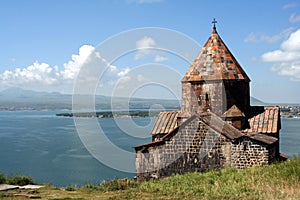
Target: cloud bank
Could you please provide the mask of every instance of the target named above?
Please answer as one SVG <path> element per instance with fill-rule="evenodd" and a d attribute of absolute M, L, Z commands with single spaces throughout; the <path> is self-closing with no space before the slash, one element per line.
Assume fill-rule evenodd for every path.
<path fill-rule="evenodd" d="M 286 38 L 291 34 L 294 29 L 295 28 L 289 27 L 291 28 L 284 29 L 283 31 L 276 35 L 271 36 L 261 32 L 251 32 L 244 40 L 244 42 L 248 42 L 259 43 L 264 42 L 269 43 L 273 43 L 284 38 Z"/>
<path fill-rule="evenodd" d="M 52 66 L 44 62 L 40 63 L 41 62 L 36 61 L 31 65 L 24 68 L 17 68 L 13 70 L 6 70 L 0 74 L 0 89 L 2 90 L 11 87 L 18 87 L 26 89 L 30 89 L 38 91 L 58 92 L 67 93 L 72 93 L 74 81 L 83 64 L 84 64 L 92 53 L 94 53 L 93 57 L 98 57 L 101 61 L 106 62 L 105 59 L 101 58 L 99 52 L 96 52 L 94 47 L 90 45 L 84 45 L 79 48 L 78 54 L 71 55 L 71 60 L 64 64 L 60 67 L 56 65 Z M 115 66 L 106 63 L 109 67 L 107 73 L 109 77 L 107 79 L 111 80 L 115 78 L 124 78 L 128 72 L 128 69 L 119 69 Z"/>
<path fill-rule="evenodd" d="M 291 81 L 300 81 L 300 29 L 298 29 L 290 35 L 288 39 L 281 43 L 280 49 L 264 53 L 261 57 L 264 62 L 270 62 L 275 64 L 271 67 L 271 70 L 283 76 L 289 76 Z"/>
<path fill-rule="evenodd" d="M 71 56 L 71 60 L 63 65 L 63 68 L 61 69 L 57 66 L 50 66 L 49 64 L 36 61 L 31 65 L 24 68 L 17 68 L 13 70 L 7 70 L 0 74 L 0 85 L 1 89 L 9 87 L 19 87 L 28 89 L 41 90 L 56 91 L 63 92 L 67 87 L 70 93 L 73 82 L 82 65 L 91 53 L 95 48 L 89 45 L 84 45 L 79 49 L 79 53 Z M 60 90 L 64 87 L 63 91 Z"/>

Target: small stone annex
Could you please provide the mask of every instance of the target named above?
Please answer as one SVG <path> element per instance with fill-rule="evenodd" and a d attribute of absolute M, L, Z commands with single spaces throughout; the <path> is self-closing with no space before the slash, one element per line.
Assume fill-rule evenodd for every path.
<path fill-rule="evenodd" d="M 224 43 L 218 33 L 214 24 L 212 33 L 202 49 L 193 62 L 182 79 L 182 103 L 181 110 L 161 112 L 157 118 L 152 131 L 152 142 L 134 147 L 136 152 L 136 175 L 138 182 L 155 178 L 161 178 L 175 174 L 182 174 L 188 172 L 204 172 L 211 169 L 220 169 L 226 167 L 233 167 L 240 169 L 252 166 L 266 165 L 278 160 L 287 159 L 285 155 L 279 153 L 279 132 L 281 125 L 279 107 L 250 106 L 250 79 Z"/>

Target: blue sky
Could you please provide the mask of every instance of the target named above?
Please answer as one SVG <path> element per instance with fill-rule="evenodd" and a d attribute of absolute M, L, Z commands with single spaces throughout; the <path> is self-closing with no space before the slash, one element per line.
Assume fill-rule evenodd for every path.
<path fill-rule="evenodd" d="M 42 91 L 55 91 L 67 93 L 71 93 L 74 80 L 86 55 L 105 40 L 119 33 L 133 29 L 147 27 L 159 27 L 177 31 L 195 40 L 202 47 L 211 33 L 212 29 L 211 20 L 217 18 L 217 30 L 224 41 L 251 79 L 251 95 L 266 102 L 291 103 L 300 103 L 300 9 L 300 1 L 274 0 L 255 1 L 221 0 L 212 1 L 147 0 L 75 0 L 12 0 L 8 1 L 0 0 L 0 42 L 1 46 L 0 63 L 0 90 L 10 87 L 19 87 Z M 126 77 L 132 67 L 137 65 L 136 59 L 131 62 L 129 58 L 113 64 L 111 81 Z M 156 55 L 154 62 L 175 67 L 178 72 L 183 75 L 188 68 L 189 64 L 182 62 L 175 62 L 177 59 L 164 55 Z M 156 45 L 157 41 L 146 35 L 140 39 L 144 39 L 147 45 Z M 148 89 L 147 96 L 163 96 L 153 89 Z M 107 94 L 106 87 L 99 88 L 98 93 Z M 105 80 L 109 83 L 110 78 L 108 74 Z M 158 74 L 163 80 L 167 77 Z M 182 66 L 178 68 L 175 63 Z"/>

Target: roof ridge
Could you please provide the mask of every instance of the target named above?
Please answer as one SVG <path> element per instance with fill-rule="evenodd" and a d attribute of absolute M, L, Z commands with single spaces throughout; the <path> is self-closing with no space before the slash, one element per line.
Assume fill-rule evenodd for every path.
<path fill-rule="evenodd" d="M 245 135 L 245 134 L 230 124 L 223 120 L 221 120 L 223 119 L 212 112 L 208 112 L 206 116 L 204 115 L 201 117 L 199 117 L 202 121 L 203 122 L 211 128 L 218 132 L 222 134 L 226 137 L 234 140 L 241 137 Z M 211 117 L 210 119 L 206 118 L 209 116 L 213 116 L 213 122 L 211 125 Z M 214 126 L 215 125 L 220 125 L 221 122 L 223 126 L 222 127 Z M 227 129 L 230 128 L 231 130 Z M 215 123 L 217 124 L 214 124 Z"/>

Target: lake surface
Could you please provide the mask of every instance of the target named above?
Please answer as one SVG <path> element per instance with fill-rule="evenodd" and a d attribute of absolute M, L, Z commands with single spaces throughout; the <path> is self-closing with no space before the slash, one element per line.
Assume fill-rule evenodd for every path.
<path fill-rule="evenodd" d="M 62 111 L 2 111 L 0 114 L 0 171 L 6 175 L 26 175 L 31 176 L 37 183 L 45 183 L 49 182 L 56 186 L 60 186 L 75 185 L 80 186 L 87 183 L 100 183 L 104 180 L 110 180 L 116 178 L 123 178 L 128 177 L 133 178 L 135 174 L 122 172 L 111 168 L 101 163 L 90 154 L 82 143 L 78 135 L 75 127 L 73 118 L 63 117 L 56 117 L 55 113 L 62 113 Z M 134 137 L 127 134 L 120 130 L 115 122 L 113 118 L 97 119 L 97 120 L 104 131 L 111 142 L 128 152 L 132 152 L 132 168 L 134 168 L 134 149 L 131 147 L 151 141 L 150 137 L 144 139 L 145 133 L 150 135 L 151 126 L 151 122 L 150 118 L 135 118 L 134 120 L 138 125 L 143 126 L 148 125 L 141 137 Z M 282 121 L 280 151 L 290 156 L 296 155 L 300 155 L 300 139 L 299 135 L 300 131 L 300 120 L 283 118 Z M 126 123 L 131 118 L 123 118 L 118 119 Z M 135 132 L 141 132 L 141 127 Z"/>

